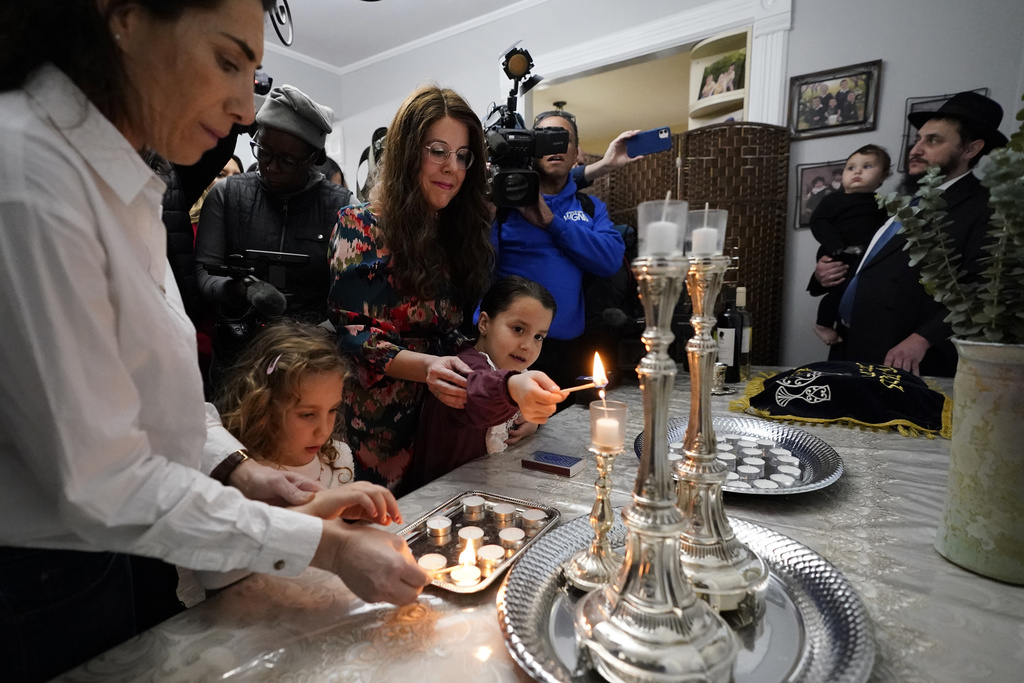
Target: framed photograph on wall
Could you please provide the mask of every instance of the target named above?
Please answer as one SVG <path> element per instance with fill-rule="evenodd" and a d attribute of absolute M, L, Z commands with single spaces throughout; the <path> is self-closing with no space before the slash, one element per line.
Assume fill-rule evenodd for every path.
<path fill-rule="evenodd" d="M 795 229 L 805 229 L 810 227 L 810 219 L 813 212 L 822 199 L 827 195 L 837 191 L 842 192 L 841 179 L 846 160 L 842 159 L 835 161 L 822 162 L 798 165 L 796 171 L 797 185 Z"/>
<path fill-rule="evenodd" d="M 841 68 L 826 70 L 791 78 L 788 125 L 791 137 L 796 140 L 874 130 L 876 126 L 882 59 Z"/>
<path fill-rule="evenodd" d="M 907 98 L 904 120 L 904 131 L 902 139 L 902 144 L 897 165 L 897 171 L 901 173 L 906 171 L 909 152 L 915 143 L 917 128 L 910 123 L 908 118 L 911 113 L 923 111 L 937 111 L 953 94 L 946 94 L 924 97 Z M 989 93 L 989 88 L 979 88 L 972 91 L 987 97 Z"/>

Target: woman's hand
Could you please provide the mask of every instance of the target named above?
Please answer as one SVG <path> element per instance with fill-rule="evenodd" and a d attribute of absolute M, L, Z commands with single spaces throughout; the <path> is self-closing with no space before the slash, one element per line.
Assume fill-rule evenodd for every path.
<path fill-rule="evenodd" d="M 533 435 L 539 428 L 539 424 L 525 420 L 522 415 L 518 415 L 513 426 L 509 431 L 509 436 L 505 442 L 508 445 L 515 445 L 523 439 Z"/>
<path fill-rule="evenodd" d="M 426 383 L 429 389 L 441 402 L 450 407 L 460 409 L 465 408 L 467 398 L 466 385 L 466 376 L 472 372 L 472 368 L 456 356 L 441 356 L 429 361 L 426 370 Z"/>
<path fill-rule="evenodd" d="M 382 525 L 403 522 L 395 497 L 387 488 L 366 482 L 360 481 L 324 490 L 317 493 L 311 502 L 291 508 L 294 510 L 329 520 L 340 518 L 351 521 L 365 521 Z"/>
<path fill-rule="evenodd" d="M 555 412 L 557 405 L 564 397 L 557 384 L 544 373 L 539 371 L 529 371 L 509 376 L 508 385 L 509 394 L 519 407 L 523 417 L 526 421 L 542 424 Z"/>

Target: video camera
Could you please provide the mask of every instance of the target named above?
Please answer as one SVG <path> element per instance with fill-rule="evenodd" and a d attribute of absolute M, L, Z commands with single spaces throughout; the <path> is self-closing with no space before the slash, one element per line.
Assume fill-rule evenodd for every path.
<path fill-rule="evenodd" d="M 519 207 L 534 204 L 539 194 L 539 176 L 532 168 L 532 158 L 553 154 L 565 153 L 568 149 L 569 132 L 559 127 L 528 129 L 516 111 L 517 94 L 525 94 L 543 79 L 538 75 L 531 76 L 520 88 L 520 84 L 533 67 L 533 61 L 528 52 L 516 43 L 505 53 L 502 65 L 505 73 L 514 82 L 506 104 L 494 106 L 485 121 L 486 139 L 492 171 L 491 180 L 491 202 L 497 207 Z"/>

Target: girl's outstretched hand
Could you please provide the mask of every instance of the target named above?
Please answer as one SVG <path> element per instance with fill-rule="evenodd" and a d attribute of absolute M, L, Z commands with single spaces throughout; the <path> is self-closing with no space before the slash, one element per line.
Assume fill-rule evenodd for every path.
<path fill-rule="evenodd" d="M 340 518 L 350 521 L 365 521 L 383 525 L 403 522 L 396 500 L 390 490 L 384 487 L 366 482 L 359 481 L 317 492 L 311 502 L 290 508 L 291 509 L 328 520 Z"/>
<path fill-rule="evenodd" d="M 509 393 L 515 403 L 517 403 L 524 419 L 532 423 L 543 424 L 555 411 L 557 405 L 564 397 L 557 384 L 544 373 L 539 371 L 528 371 L 508 377 L 508 385 Z"/>

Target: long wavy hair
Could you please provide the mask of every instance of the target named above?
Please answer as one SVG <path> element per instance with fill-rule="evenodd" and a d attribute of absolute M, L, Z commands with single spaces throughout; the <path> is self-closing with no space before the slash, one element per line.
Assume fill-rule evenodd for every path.
<path fill-rule="evenodd" d="M 214 402 L 228 431 L 248 448 L 251 456 L 259 460 L 275 463 L 278 440 L 283 428 L 286 411 L 300 401 L 301 381 L 312 374 L 337 374 L 345 378 L 349 371 L 349 362 L 340 355 L 334 335 L 322 328 L 294 320 L 271 325 L 257 335 L 228 373 Z M 325 465 L 333 466 L 339 455 L 332 441 L 341 437 L 340 425 L 336 424 L 332 437 L 321 447 L 318 456 Z"/>
<path fill-rule="evenodd" d="M 95 0 L 13 0 L 0 3 L 0 92 L 21 88 L 30 73 L 46 62 L 52 62 L 69 77 L 107 119 L 117 124 L 128 120 L 132 87 L 125 72 L 122 54 L 114 40 L 109 27 L 109 19 L 128 4 L 140 6 L 157 20 L 170 23 L 179 19 L 188 9 L 215 9 L 225 0 L 111 0 L 104 12 L 100 13 Z M 274 7 L 274 0 L 252 0 L 268 11 Z"/>
<path fill-rule="evenodd" d="M 382 241 L 393 254 L 392 271 L 399 285 L 406 293 L 426 298 L 436 298 L 448 280 L 465 303 L 474 305 L 488 286 L 493 253 L 489 240 L 490 214 L 486 201 L 486 154 L 482 125 L 465 100 L 451 89 L 430 85 L 415 90 L 401 105 L 387 131 L 381 166 L 370 197 L 375 209 Z M 419 174 L 429 127 L 446 116 L 466 124 L 469 134 L 469 147 L 475 158 L 458 193 L 435 219 L 420 189 Z"/>

